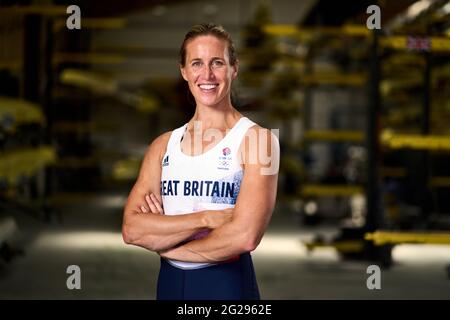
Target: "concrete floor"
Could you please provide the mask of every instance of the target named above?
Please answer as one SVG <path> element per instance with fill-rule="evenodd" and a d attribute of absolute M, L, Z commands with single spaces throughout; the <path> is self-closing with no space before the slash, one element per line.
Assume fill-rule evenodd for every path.
<path fill-rule="evenodd" d="M 22 215 L 17 215 L 20 229 L 16 242 L 24 244 L 25 254 L 6 264 L 0 265 L 0 299 L 154 299 L 159 262 L 157 255 L 140 248 L 124 245 L 120 234 L 122 197 L 107 197 L 60 209 L 62 222 L 43 223 Z M 311 253 L 307 252 L 301 241 L 309 239 L 317 230 L 329 234 L 337 231 L 332 228 L 301 228 L 294 215 L 283 209 L 277 208 L 270 226 L 261 244 L 253 254 L 254 262 L 261 293 L 262 299 L 450 299 L 450 280 L 446 273 L 446 266 L 450 264 L 450 246 L 397 245 L 393 251 L 394 267 L 381 271 L 381 290 L 368 290 L 366 284 L 368 262 L 342 261 L 332 248 L 319 249 Z M 81 269 L 81 290 L 68 290 L 66 286 L 67 275 L 66 270 L 69 265 L 78 265 Z"/>

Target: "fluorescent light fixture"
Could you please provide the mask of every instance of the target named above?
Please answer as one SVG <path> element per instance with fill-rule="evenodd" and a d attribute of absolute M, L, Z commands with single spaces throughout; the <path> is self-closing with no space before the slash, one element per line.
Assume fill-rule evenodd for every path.
<path fill-rule="evenodd" d="M 433 3 L 433 1 L 431 0 L 420 0 L 411 5 L 407 10 L 406 15 L 407 20 L 412 20 L 423 12 L 427 10 Z"/>

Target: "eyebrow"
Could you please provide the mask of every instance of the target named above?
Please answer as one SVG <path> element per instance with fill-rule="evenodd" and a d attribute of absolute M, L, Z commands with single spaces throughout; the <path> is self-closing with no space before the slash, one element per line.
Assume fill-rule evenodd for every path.
<path fill-rule="evenodd" d="M 212 56 L 211 61 L 214 60 L 220 60 L 225 61 L 225 59 L 220 57 L 213 57 Z M 200 58 L 194 58 L 190 60 L 190 64 L 191 63 L 195 61 L 202 61 L 202 59 Z"/>

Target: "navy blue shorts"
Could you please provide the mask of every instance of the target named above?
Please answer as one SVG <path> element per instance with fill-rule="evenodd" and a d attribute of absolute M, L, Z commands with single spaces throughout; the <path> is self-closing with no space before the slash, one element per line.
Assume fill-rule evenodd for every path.
<path fill-rule="evenodd" d="M 259 291 L 253 266 L 252 259 L 249 253 L 241 254 L 238 260 L 215 265 L 198 269 L 186 270 L 175 267 L 162 258 L 157 287 L 157 300 L 260 300 Z"/>

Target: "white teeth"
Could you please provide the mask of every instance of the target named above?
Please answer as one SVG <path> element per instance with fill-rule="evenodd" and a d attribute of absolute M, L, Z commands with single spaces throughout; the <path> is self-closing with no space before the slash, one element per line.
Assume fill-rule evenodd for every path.
<path fill-rule="evenodd" d="M 209 90 L 214 88 L 218 86 L 216 84 L 212 84 L 210 85 L 200 85 L 201 90 L 202 89 Z"/>

